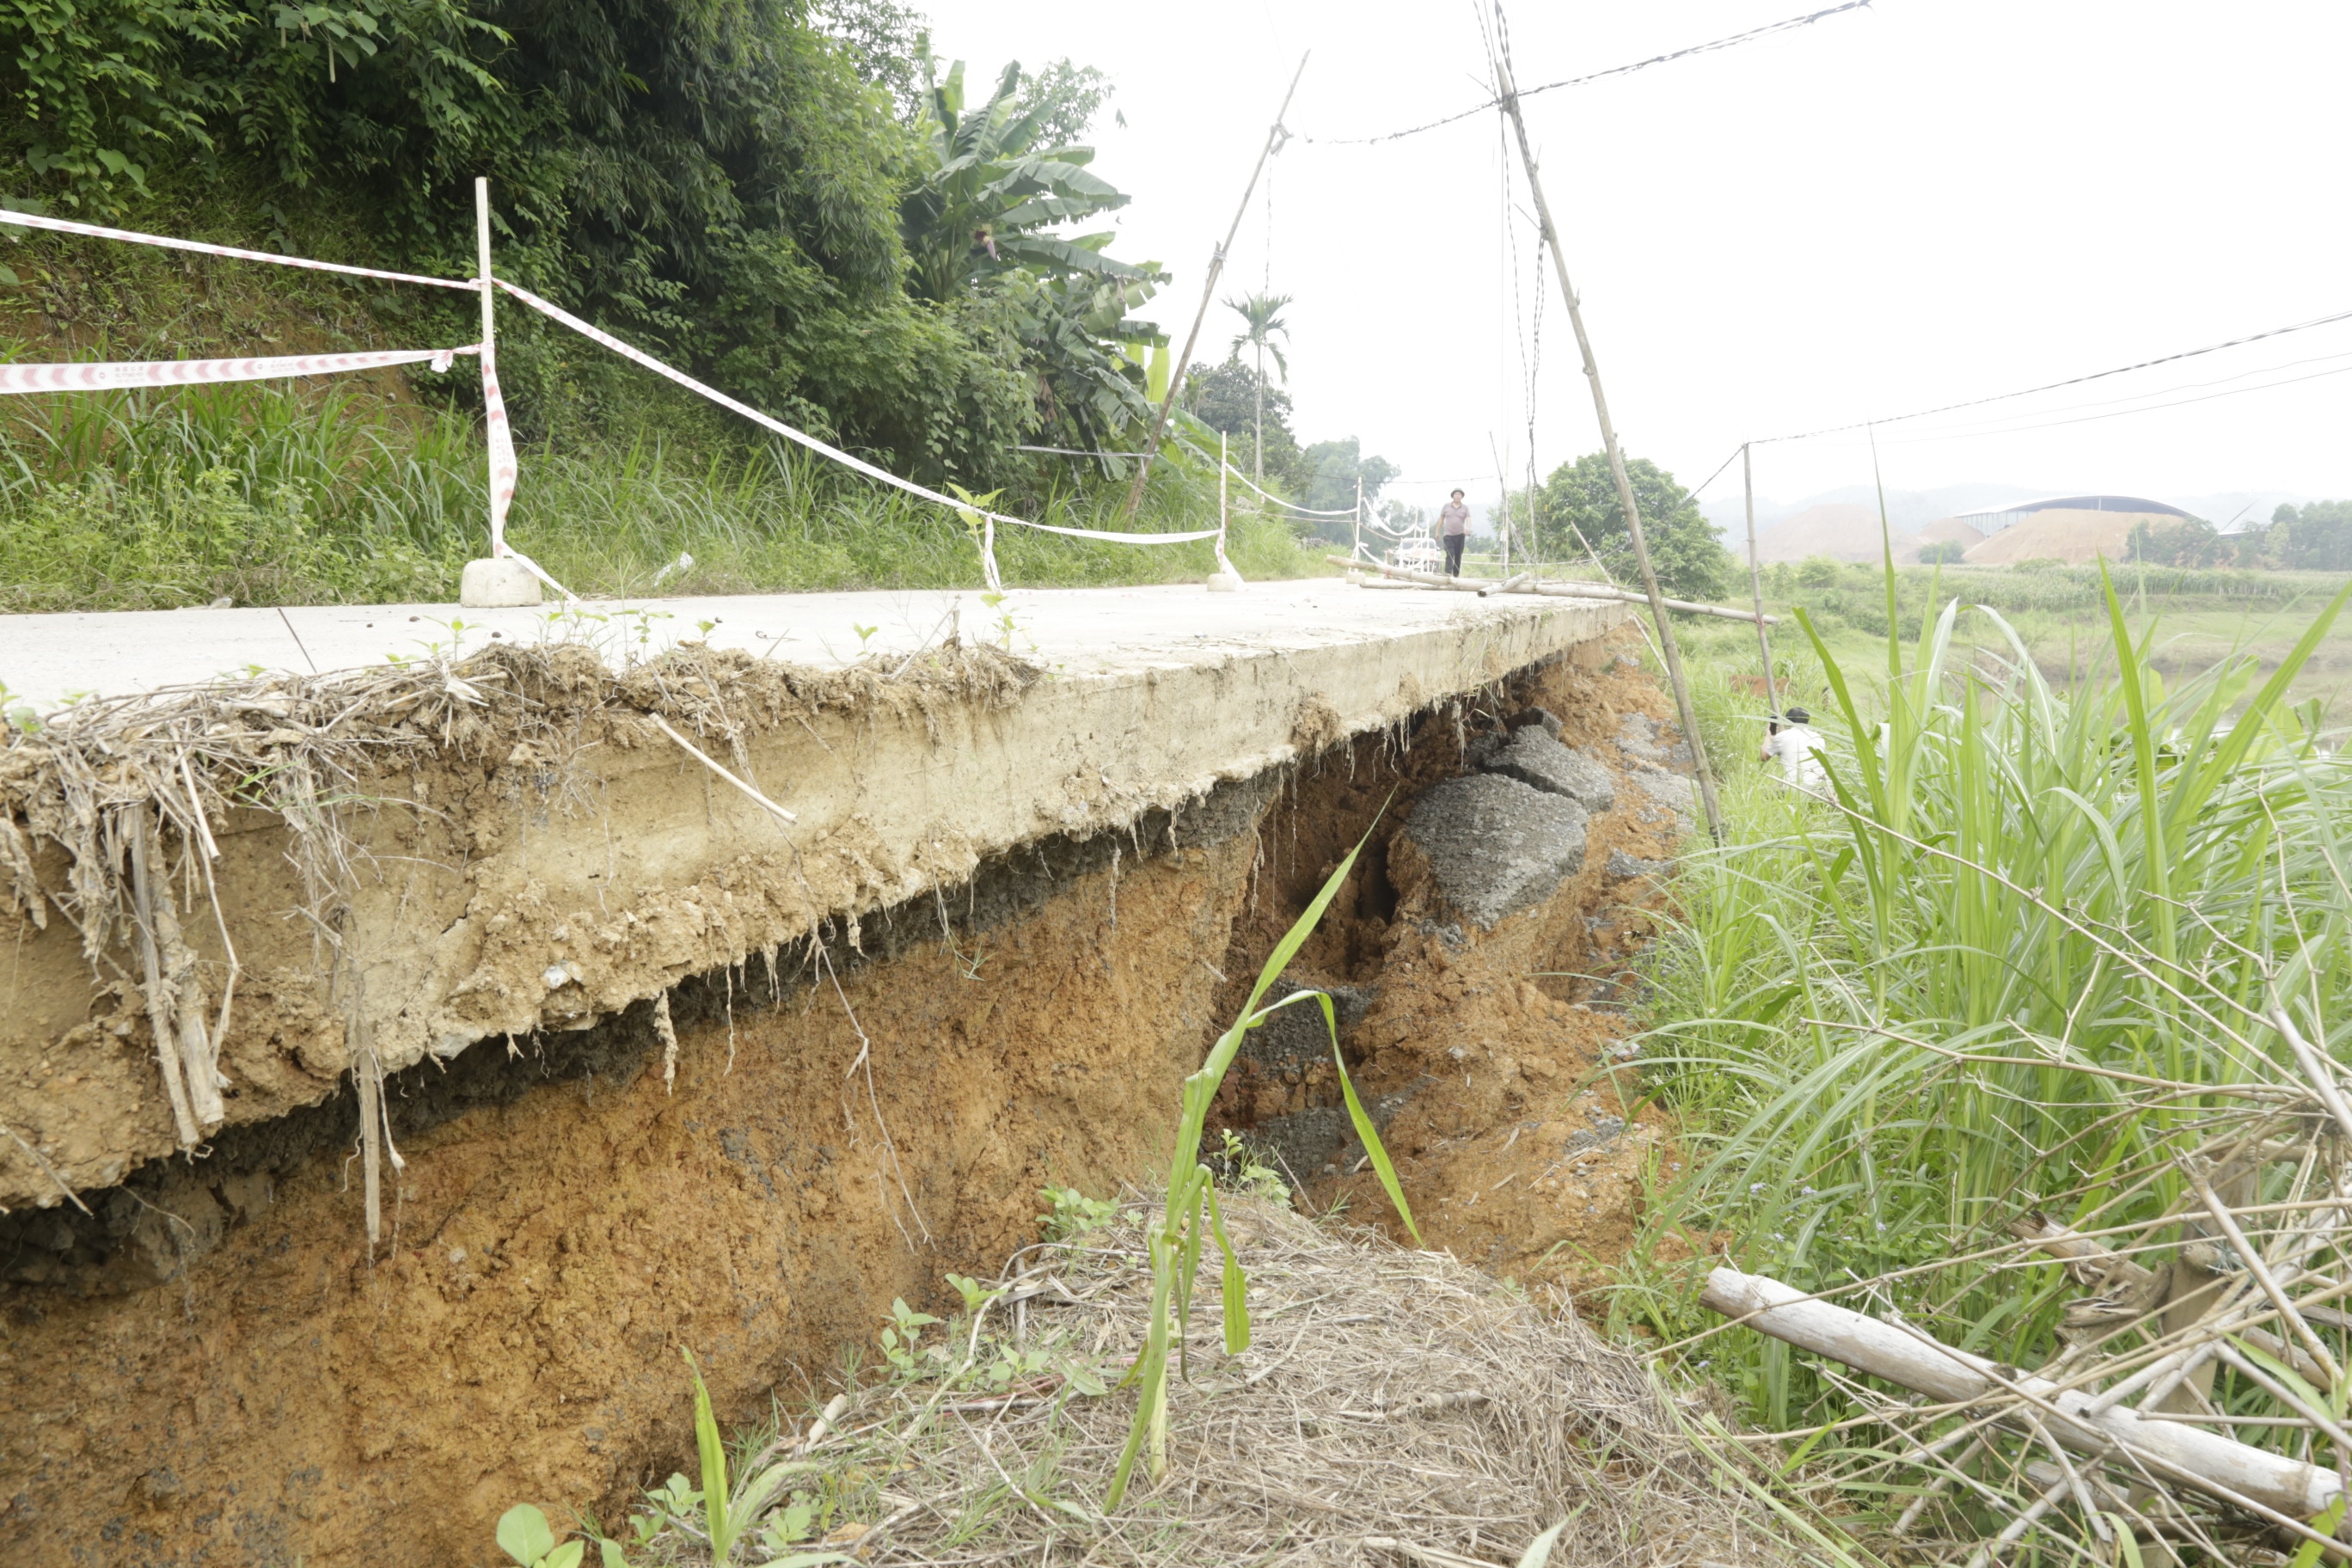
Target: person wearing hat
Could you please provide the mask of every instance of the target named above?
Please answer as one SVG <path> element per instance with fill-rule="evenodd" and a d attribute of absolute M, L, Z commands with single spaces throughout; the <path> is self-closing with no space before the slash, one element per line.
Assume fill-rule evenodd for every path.
<path fill-rule="evenodd" d="M 1464 500 L 1465 491 L 1457 488 L 1452 491 L 1449 502 L 1440 512 L 1439 530 L 1444 552 L 1444 569 L 1449 576 L 1459 577 L 1469 526 L 1469 512 Z"/>
<path fill-rule="evenodd" d="M 1790 788 L 1818 795 L 1828 795 L 1828 780 L 1822 759 L 1827 744 L 1820 732 L 1810 726 L 1811 713 L 1801 707 L 1790 707 L 1761 747 L 1761 760 L 1767 763 L 1778 760 L 1781 769 L 1781 782 Z"/>

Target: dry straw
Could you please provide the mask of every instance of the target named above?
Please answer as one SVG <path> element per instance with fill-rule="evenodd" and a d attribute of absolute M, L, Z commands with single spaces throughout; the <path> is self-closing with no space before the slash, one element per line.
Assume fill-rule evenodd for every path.
<path fill-rule="evenodd" d="M 828 1545 L 872 1564 L 1066 1562 L 1109 1565 L 1510 1564 L 1555 1525 L 1554 1564 L 1777 1564 L 1811 1561 L 1693 1439 L 1640 1359 L 1605 1342 L 1566 1309 L 1550 1309 L 1445 1255 L 1407 1250 L 1233 1192 L 1223 1200 L 1225 1221 L 1258 1293 L 1259 1338 L 1244 1356 L 1225 1356 L 1213 1319 L 1202 1321 L 1171 1389 L 1171 1464 L 1163 1480 L 1134 1488 L 1118 1510 L 1101 1505 L 1128 1439 L 1135 1396 L 1115 1384 L 1149 1339 L 1154 1285 L 1146 1234 L 1159 1200 L 1129 1203 L 1105 1226 L 1024 1250 L 987 1291 L 963 1281 L 974 1308 L 925 1343 L 926 1318 L 905 1312 L 886 1338 L 885 1378 L 827 1407 L 819 1440 L 782 1438 L 741 1467 L 741 1493 L 761 1493 L 761 1521 L 733 1518 L 741 1562 L 823 1561 Z M 709 1563 L 698 1514 L 669 1513 L 656 1500 L 626 1545 L 631 1563 Z"/>

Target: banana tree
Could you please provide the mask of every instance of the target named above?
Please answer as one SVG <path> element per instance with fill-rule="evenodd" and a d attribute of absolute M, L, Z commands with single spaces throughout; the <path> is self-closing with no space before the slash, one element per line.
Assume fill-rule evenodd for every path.
<path fill-rule="evenodd" d="M 943 302 L 963 296 L 981 279 L 1017 268 L 1048 279 L 1069 276 L 1132 282 L 1158 281 L 1157 268 L 1123 263 L 1103 254 L 1108 234 L 1074 238 L 1048 231 L 1062 224 L 1127 205 L 1130 198 L 1088 168 L 1095 150 L 1079 144 L 1038 149 L 1032 145 L 1053 106 L 1019 107 L 1022 71 L 1018 62 L 1006 66 L 990 99 L 976 107 L 966 107 L 963 61 L 929 87 L 925 142 L 917 177 L 899 205 L 901 230 L 912 264 L 910 285 L 919 295 Z"/>
<path fill-rule="evenodd" d="M 1051 445 L 1094 452 L 1105 474 L 1118 478 L 1127 472 L 1125 461 L 1113 454 L 1122 429 L 1152 415 L 1146 356 L 1158 350 L 1158 373 L 1165 375 L 1167 335 L 1154 324 L 1129 314 L 1155 292 L 1150 282 L 1073 276 L 1042 279 L 1023 272 L 1007 275 L 992 285 L 1011 307 L 1013 325 L 1035 374 L 1040 424 Z M 1081 246 L 1108 238 L 1090 237 Z"/>

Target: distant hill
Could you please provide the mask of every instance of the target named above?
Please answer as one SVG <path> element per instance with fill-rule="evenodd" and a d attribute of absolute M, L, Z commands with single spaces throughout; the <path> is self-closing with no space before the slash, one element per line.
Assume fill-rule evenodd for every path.
<path fill-rule="evenodd" d="M 1845 562 L 1873 563 L 1882 559 L 1881 521 L 1874 508 L 1849 503 L 1829 503 L 1807 508 L 1758 533 L 1758 558 L 1762 563 L 1798 562 L 1816 555 Z M 1897 563 L 1916 558 L 1916 541 L 1898 527 L 1892 532 L 1892 550 Z M 1745 553 L 1743 537 L 1736 539 L 1737 552 Z"/>

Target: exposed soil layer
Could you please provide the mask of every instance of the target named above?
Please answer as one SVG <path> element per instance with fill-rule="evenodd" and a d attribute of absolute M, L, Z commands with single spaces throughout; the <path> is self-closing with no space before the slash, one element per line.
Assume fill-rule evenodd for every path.
<path fill-rule="evenodd" d="M 1349 1064 L 1382 1119 L 1427 1243 L 1496 1273 L 1576 1283 L 1578 1265 L 1622 1249 L 1652 1160 L 1673 1157 L 1660 1125 L 1626 1115 L 1609 1079 L 1624 961 L 1645 937 L 1655 872 L 1686 828 L 1656 784 L 1675 751 L 1659 696 L 1622 644 L 1591 644 L 1365 738 L 1301 710 L 1293 742 L 1317 758 L 1110 833 L 1080 830 L 983 860 L 967 886 L 886 904 L 797 946 L 687 978 L 589 1028 L 520 1030 L 514 1046 L 427 1058 L 385 1079 L 403 1169 L 388 1177 L 387 1244 L 371 1250 L 362 1229 L 350 1090 L 222 1135 L 210 1160 L 152 1162 L 79 1214 L 59 1206 L 0 1223 L 0 1560 L 29 1563 L 487 1564 L 496 1515 L 520 1500 L 556 1509 L 590 1498 L 607 1520 L 692 1451 L 679 1345 L 696 1350 L 728 1422 L 839 1379 L 843 1347 L 867 1344 L 893 1297 L 935 1303 L 945 1271 L 989 1271 L 1031 1235 L 1047 1182 L 1099 1193 L 1158 1173 L 1178 1089 L 1282 931 L 1350 846 L 1373 828 L 1356 874 L 1290 974 L 1340 992 Z M 1540 708 L 1617 782 L 1613 805 L 1590 816 L 1580 869 L 1482 928 L 1447 902 L 1404 823 L 1423 792 L 1480 763 Z M 1286 1128 L 1309 1205 L 1386 1220 L 1386 1203 L 1347 1144 L 1327 1045 L 1266 1031 L 1220 1098 L 1220 1121 L 1272 1146 Z"/>
<path fill-rule="evenodd" d="M 730 1421 L 758 1415 L 770 1390 L 822 1384 L 845 1345 L 867 1343 L 893 1296 L 929 1300 L 944 1271 L 988 1268 L 1032 1233 L 1045 1183 L 1107 1190 L 1160 1153 L 1181 1077 L 1197 1063 L 1215 981 L 1202 957 L 1222 952 L 1250 882 L 1257 801 L 1244 784 L 1171 825 L 1163 814 L 1130 834 L 1048 844 L 1007 858 L 961 898 L 865 922 L 866 964 L 838 942 L 783 962 L 780 1002 L 758 964 L 673 992 L 667 1005 L 679 1046 L 671 1088 L 652 1005 L 582 1037 L 542 1037 L 493 1070 L 426 1063 L 394 1080 L 394 1131 L 407 1165 L 395 1181 L 390 1243 L 370 1262 L 349 1167 L 350 1108 L 327 1108 L 226 1149 L 194 1179 L 144 1173 L 94 1220 L 13 1241 L 16 1268 L 51 1282 L 0 1288 L 0 1558 L 13 1563 L 458 1564 L 492 1562 L 491 1523 L 513 1501 L 599 1499 L 614 1510 L 692 1447 L 679 1344 L 694 1347 Z M 104 1293 L 174 1266 L 180 1243 L 192 1255 L 167 1282 L 128 1299 Z"/>
<path fill-rule="evenodd" d="M 1396 755 L 1366 740 L 1307 770 L 1276 807 L 1266 833 L 1274 877 L 1237 928 L 1220 1016 L 1245 996 L 1246 954 L 1265 952 L 1358 839 L 1370 834 L 1357 869 L 1288 975 L 1341 994 L 1342 1047 L 1428 1244 L 1500 1276 L 1578 1286 L 1627 1247 L 1656 1167 L 1677 1160 L 1662 1113 L 1628 1110 L 1639 1090 L 1621 1042 L 1632 959 L 1651 938 L 1657 882 L 1690 825 L 1651 789 L 1686 757 L 1671 727 L 1671 706 L 1633 659 L 1629 637 L 1591 645 L 1510 683 L 1416 732 L 1411 751 Z M 1412 801 L 1433 784 L 1454 776 L 1536 707 L 1559 719 L 1560 742 L 1607 763 L 1617 785 L 1610 808 L 1591 815 L 1581 868 L 1546 896 L 1484 928 L 1445 900 L 1406 826 Z M 1267 1047 L 1254 1043 L 1218 1098 L 1218 1118 L 1289 1169 L 1317 1209 L 1339 1205 L 1407 1240 L 1348 1125 L 1321 1022 L 1298 1011 Z"/>

